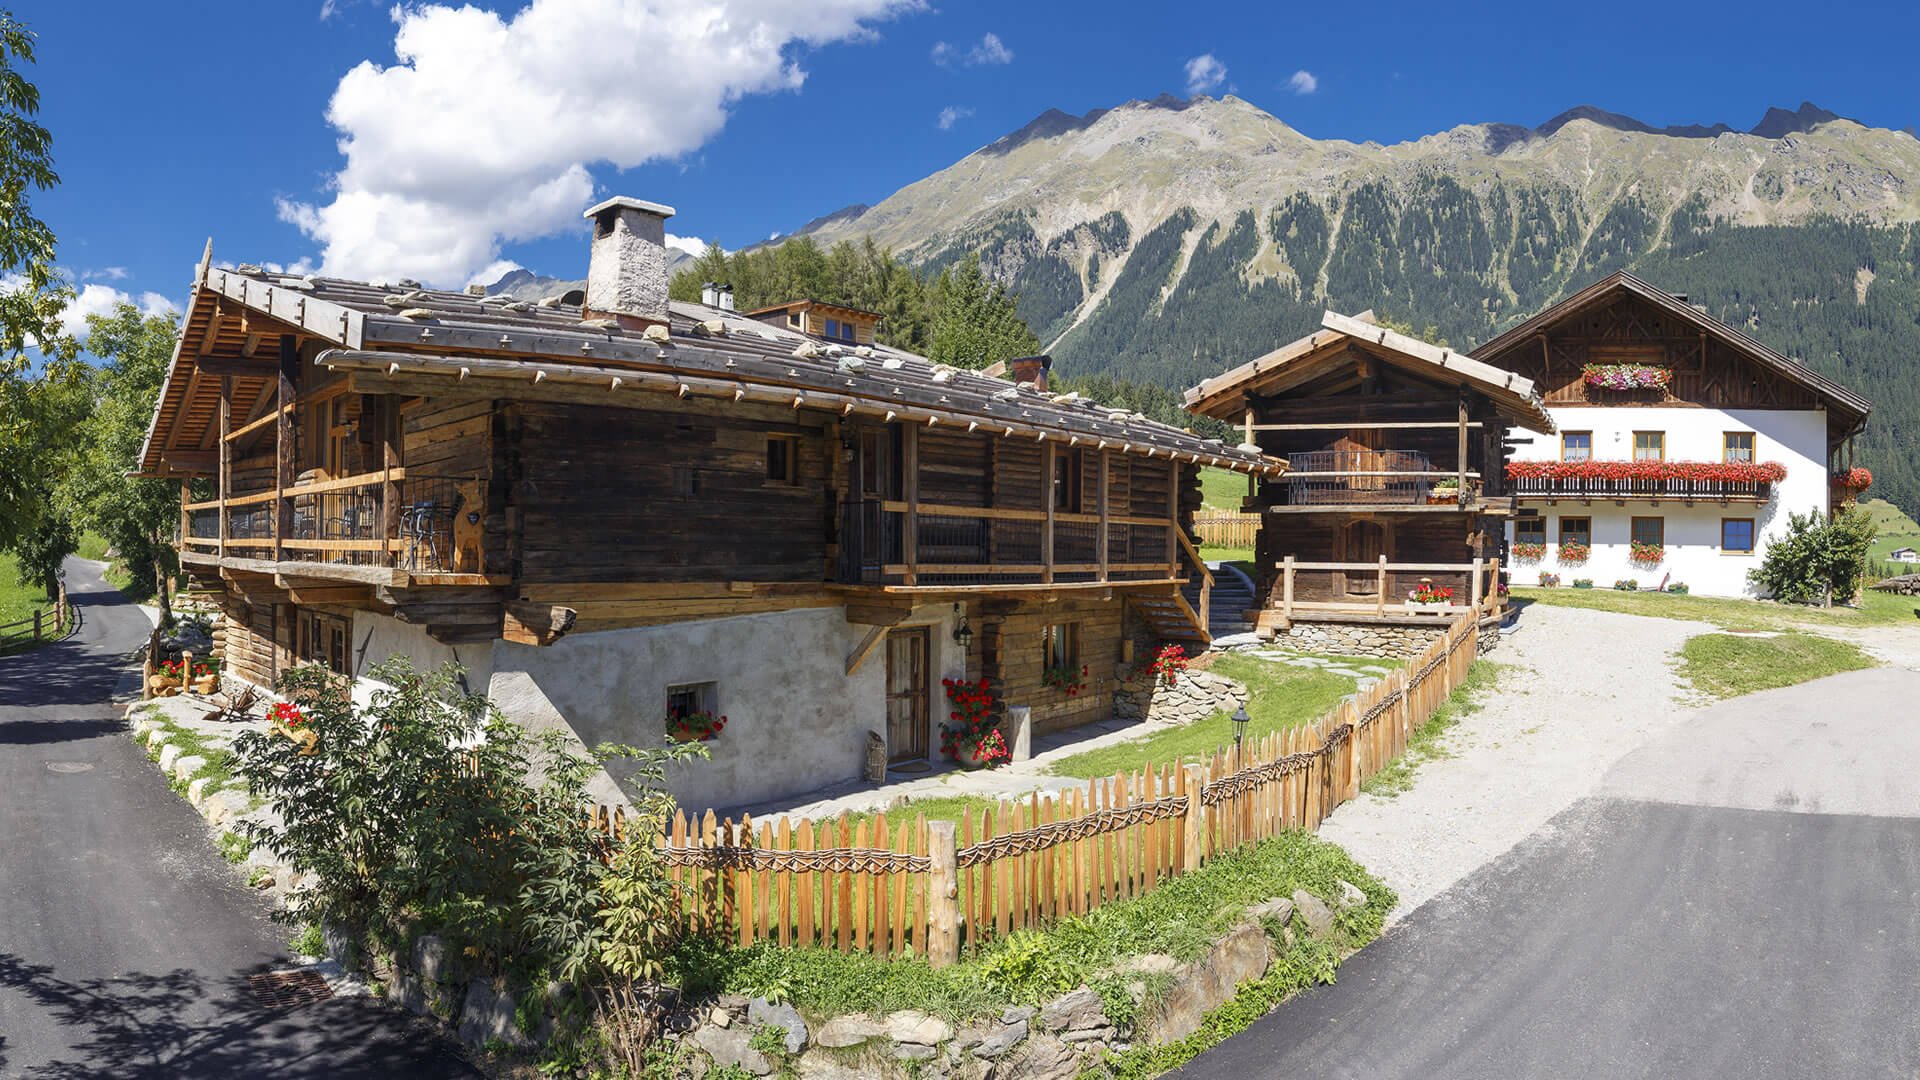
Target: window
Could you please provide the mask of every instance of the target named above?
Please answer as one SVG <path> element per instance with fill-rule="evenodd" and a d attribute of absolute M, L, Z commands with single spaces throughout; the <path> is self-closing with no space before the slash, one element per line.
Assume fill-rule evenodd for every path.
<path fill-rule="evenodd" d="M 1755 461 L 1755 436 L 1753 432 L 1725 432 L 1723 442 L 1723 461 L 1730 463 L 1751 463 Z"/>
<path fill-rule="evenodd" d="M 838 338 L 842 336 L 842 331 L 843 323 L 839 320 L 830 318 L 825 320 L 825 336 L 829 338 Z"/>
<path fill-rule="evenodd" d="M 667 689 L 667 716 L 688 716 L 699 713 L 715 711 L 715 702 L 717 698 L 717 685 L 714 681 L 690 684 L 670 685 Z"/>
<path fill-rule="evenodd" d="M 1634 461 L 1664 461 L 1665 454 L 1664 432 L 1636 431 L 1634 435 Z"/>
<path fill-rule="evenodd" d="M 344 618 L 317 612 L 301 610 L 298 614 L 297 624 L 296 657 L 302 663 L 319 664 L 340 675 L 351 675 L 348 657 L 348 624 Z"/>
<path fill-rule="evenodd" d="M 1546 529 L 1545 518 L 1537 517 L 1519 518 L 1515 520 L 1515 543 L 1520 544 L 1536 544 L 1544 546 L 1546 542 Z"/>
<path fill-rule="evenodd" d="M 1077 450 L 1056 451 L 1054 467 L 1053 488 L 1053 505 L 1056 512 L 1079 513 L 1082 506 L 1083 451 Z"/>
<path fill-rule="evenodd" d="M 768 434 L 766 449 L 766 481 L 772 484 L 793 485 L 798 483 L 797 464 L 799 453 L 799 436 L 783 434 Z"/>
<path fill-rule="evenodd" d="M 1568 517 L 1564 516 L 1559 519 L 1559 542 L 1562 546 L 1572 543 L 1591 546 L 1591 522 L 1589 517 Z"/>
<path fill-rule="evenodd" d="M 1636 516 L 1631 519 L 1630 539 L 1634 543 L 1664 548 L 1664 519 L 1660 517 L 1646 517 Z"/>
<path fill-rule="evenodd" d="M 1077 675 L 1080 665 L 1080 628 L 1078 623 L 1061 623 L 1048 626 L 1044 633 L 1044 666 L 1049 669 L 1062 669 Z"/>
<path fill-rule="evenodd" d="M 1592 431 L 1566 431 L 1562 437 L 1562 461 L 1587 461 L 1592 459 Z"/>
<path fill-rule="evenodd" d="M 802 315 L 797 312 L 789 312 L 787 316 L 788 326 L 792 328 L 798 328 L 802 326 Z"/>
<path fill-rule="evenodd" d="M 1751 554 L 1755 549 L 1755 521 L 1750 518 L 1722 518 L 1721 547 L 1724 553 Z"/>

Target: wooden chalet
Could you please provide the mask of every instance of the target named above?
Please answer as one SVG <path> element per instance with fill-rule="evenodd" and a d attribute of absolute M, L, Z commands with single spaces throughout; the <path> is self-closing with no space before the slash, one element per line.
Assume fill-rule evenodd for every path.
<path fill-rule="evenodd" d="M 594 252 L 583 303 L 529 302 L 418 287 L 202 266 L 141 459 L 144 474 L 206 481 L 213 494 L 182 506 L 181 560 L 197 582 L 222 594 L 226 615 L 216 643 L 230 676 L 266 686 L 292 664 L 320 663 L 353 677 L 393 652 L 424 664 L 455 658 L 514 715 L 570 728 L 588 743 L 658 738 L 669 709 L 728 715 L 711 760 L 691 767 L 673 786 L 689 805 L 740 805 L 857 777 L 875 731 L 895 762 L 937 753 L 942 678 L 988 678 L 1004 704 L 1031 706 L 1039 731 L 1104 717 L 1137 640 L 1207 641 L 1208 575 L 1188 535 L 1202 465 L 1278 477 L 1285 462 L 1026 383 L 943 367 L 872 342 L 869 322 L 848 341 L 824 322 L 848 312 L 815 303 L 797 308 L 802 322 L 668 300 L 662 250 L 667 207 L 619 198 L 593 208 Z M 1046 673 L 1084 670 L 1086 685 L 1066 694 Z"/>
<path fill-rule="evenodd" d="M 1244 507 L 1262 515 L 1256 544 L 1258 627 L 1263 633 L 1306 621 L 1399 623 L 1479 607 L 1495 593 L 1505 520 L 1514 510 L 1513 493 L 1503 471 L 1507 426 L 1550 432 L 1554 426 L 1530 380 L 1373 324 L 1369 316 L 1350 317 L 1328 312 L 1320 330 L 1186 391 L 1187 408 L 1241 427 L 1244 451 L 1286 458 L 1289 470 L 1256 478 Z M 1453 604 L 1415 605 L 1407 597 L 1423 583 L 1454 590 Z"/>

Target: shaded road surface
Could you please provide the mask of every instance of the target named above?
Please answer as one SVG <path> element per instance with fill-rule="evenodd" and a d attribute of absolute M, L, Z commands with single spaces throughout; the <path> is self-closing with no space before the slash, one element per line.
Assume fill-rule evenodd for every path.
<path fill-rule="evenodd" d="M 1920 1077 L 1920 846 L 1920 672 L 1881 668 L 1720 703 L 1620 760 L 1594 796 L 1576 803 L 1514 849 L 1434 898 L 1342 968 L 1338 985 L 1305 993 L 1186 1066 L 1183 1077 L 1555 1078 L 1562 1077 Z"/>
<path fill-rule="evenodd" d="M 326 1001 L 279 1012 L 257 1008 L 247 989 L 247 975 L 287 967 L 287 928 L 269 921 L 267 904 L 243 884 L 212 847 L 205 823 L 137 749 L 108 700 L 138 688 L 124 664 L 150 631 L 148 618 L 101 580 L 98 564 L 70 558 L 67 581 L 81 621 L 76 637 L 0 661 L 0 1077 L 477 1077 L 455 1049 L 408 1014 L 364 998 Z"/>

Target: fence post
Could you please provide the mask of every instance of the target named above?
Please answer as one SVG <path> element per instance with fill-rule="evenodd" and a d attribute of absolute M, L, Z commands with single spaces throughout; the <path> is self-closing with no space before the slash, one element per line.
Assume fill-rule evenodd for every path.
<path fill-rule="evenodd" d="M 43 612 L 36 608 L 33 612 L 33 637 L 34 641 L 38 642 L 42 635 L 42 622 Z"/>
<path fill-rule="evenodd" d="M 928 883 L 928 933 L 927 956 L 932 967 L 941 968 L 958 960 L 958 895 L 956 825 L 950 821 L 929 821 L 927 825 L 928 849 L 931 865 Z"/>
<path fill-rule="evenodd" d="M 1184 870 L 1189 872 L 1198 869 L 1202 861 L 1202 850 L 1204 842 L 1204 813 L 1202 803 L 1204 776 L 1201 766 L 1187 766 L 1187 802 L 1183 822 L 1184 844 Z"/>
<path fill-rule="evenodd" d="M 1285 557 L 1283 564 L 1283 617 L 1291 621 L 1294 600 L 1295 582 L 1295 556 L 1290 554 Z"/>

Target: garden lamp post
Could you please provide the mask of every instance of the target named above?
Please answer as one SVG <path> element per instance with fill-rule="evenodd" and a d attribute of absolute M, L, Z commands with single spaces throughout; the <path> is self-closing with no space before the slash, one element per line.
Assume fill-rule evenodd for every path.
<path fill-rule="evenodd" d="M 1250 720 L 1244 704 L 1241 704 L 1231 716 L 1236 750 L 1236 762 L 1239 756 L 1245 732 Z"/>

